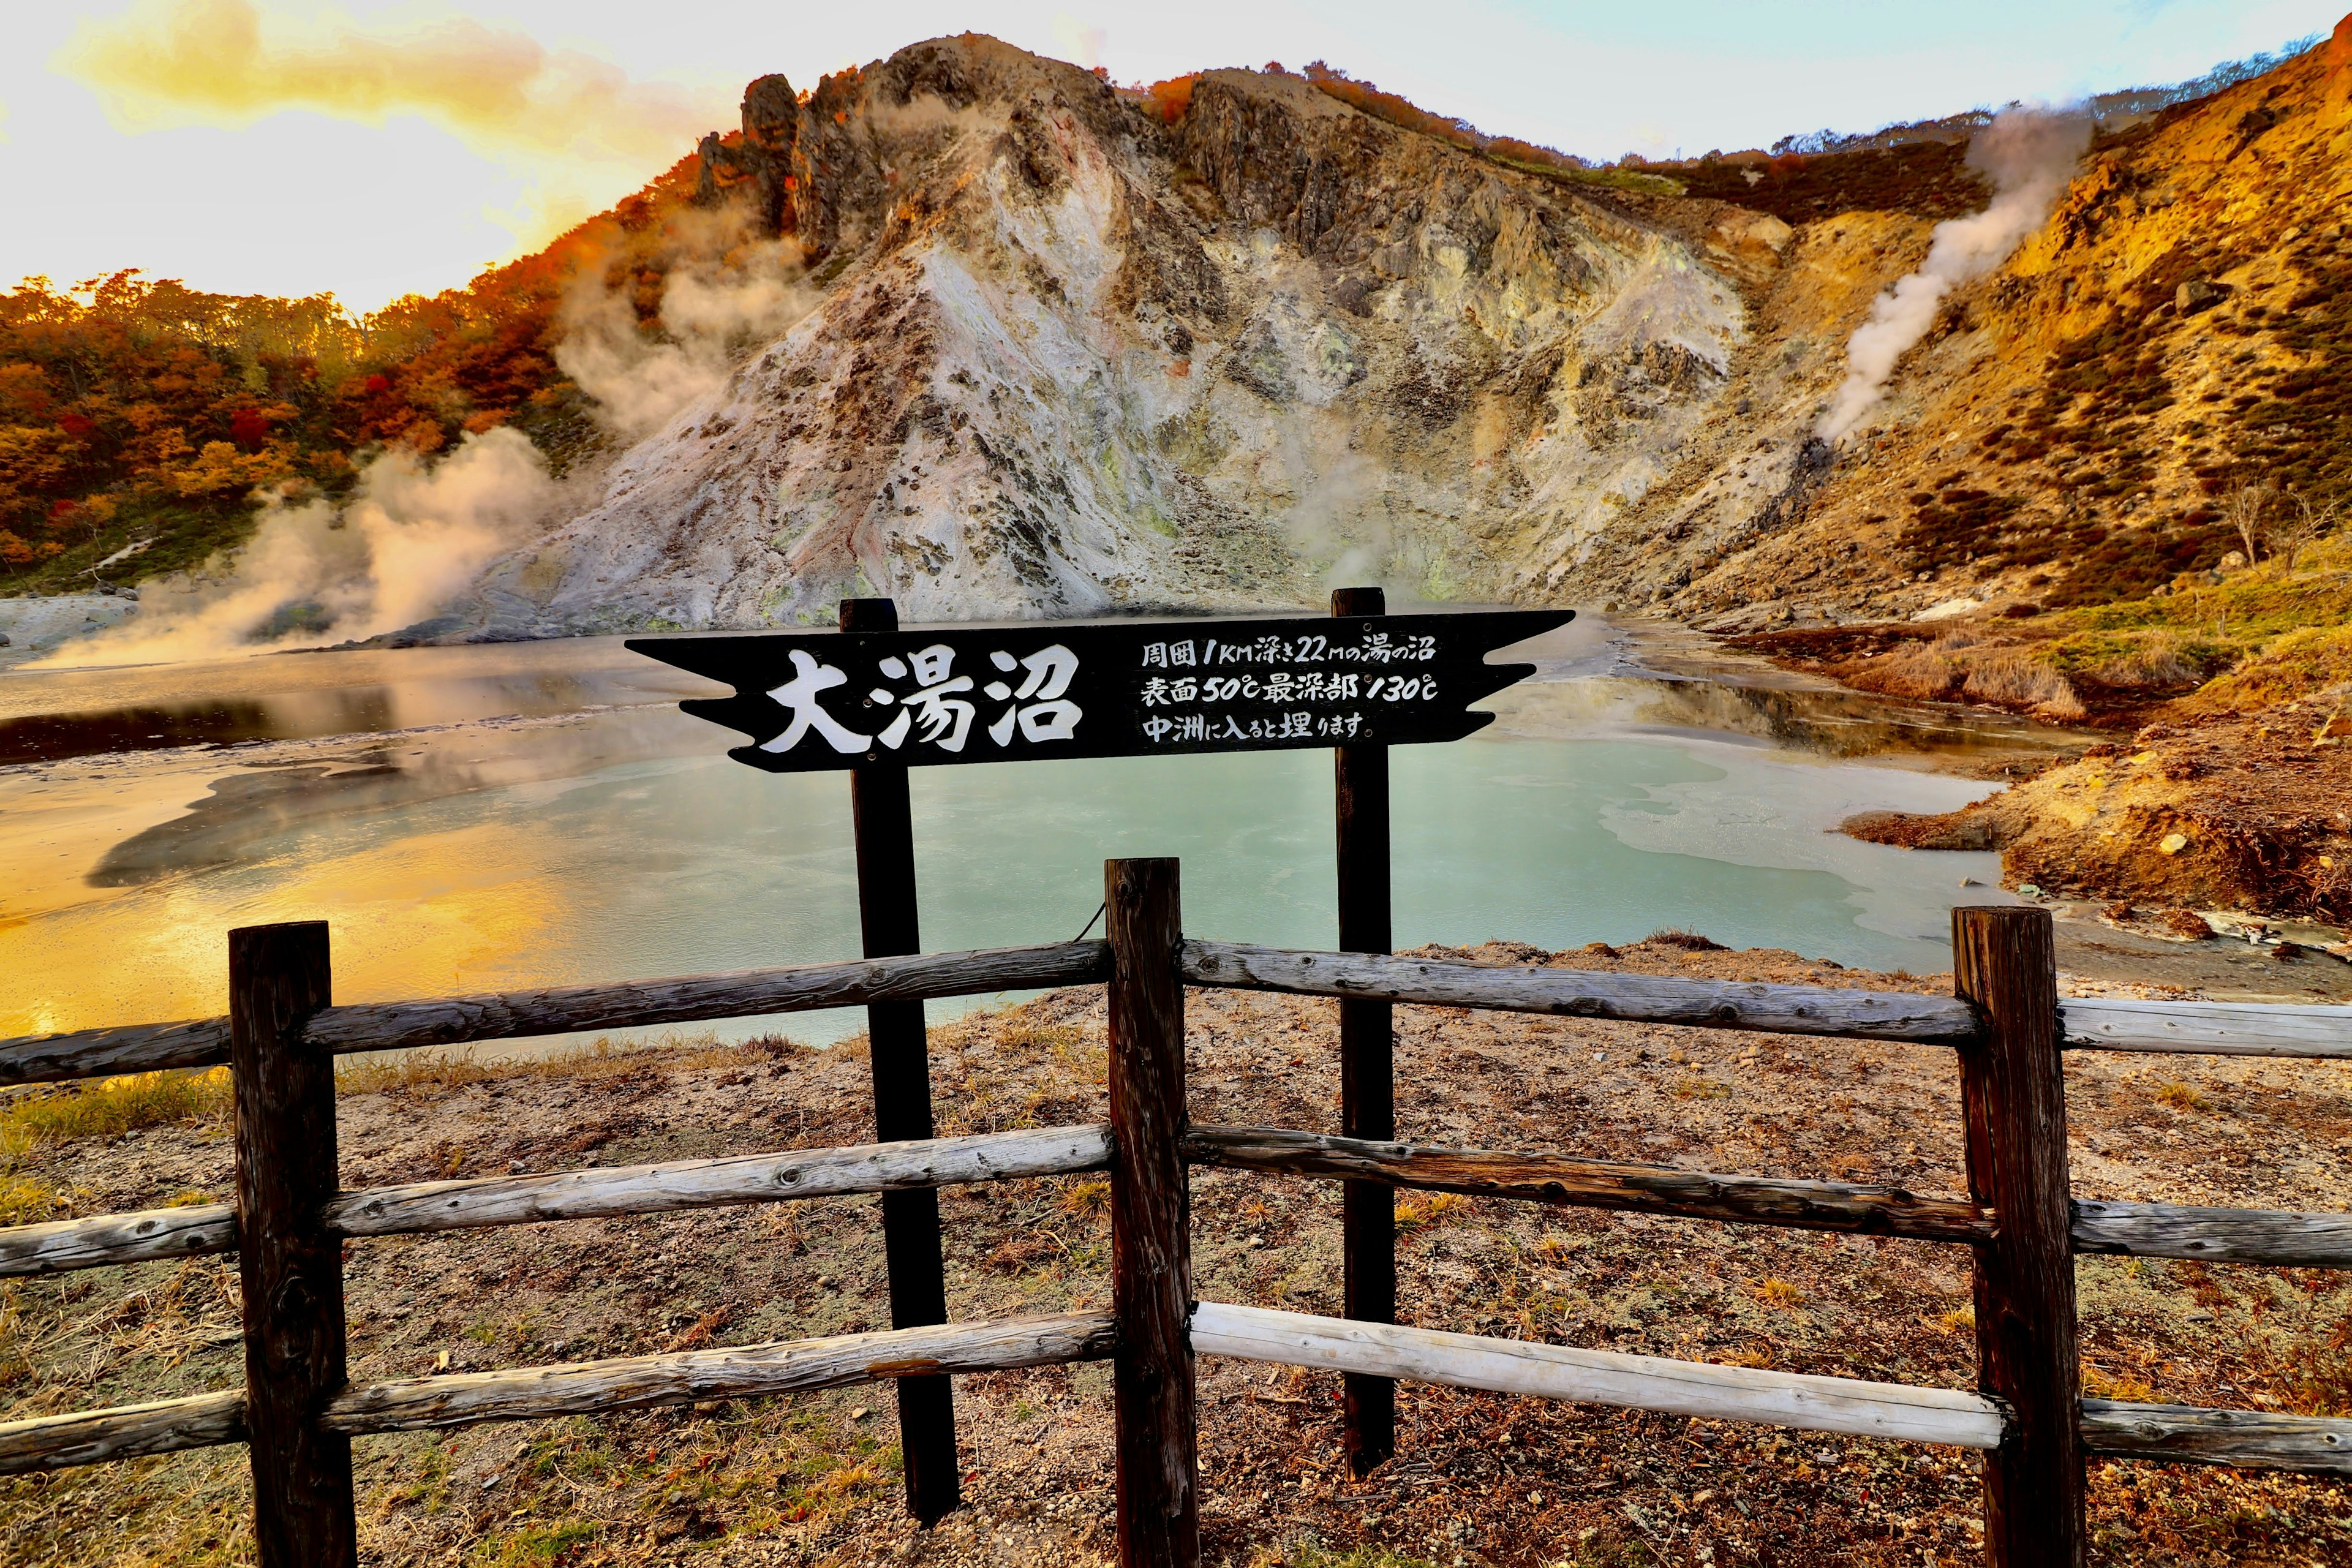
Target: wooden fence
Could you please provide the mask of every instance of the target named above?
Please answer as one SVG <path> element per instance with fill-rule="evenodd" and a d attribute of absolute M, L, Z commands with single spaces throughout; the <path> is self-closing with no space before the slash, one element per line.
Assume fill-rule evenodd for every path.
<path fill-rule="evenodd" d="M 1340 1372 L 1364 1405 L 1383 1411 L 1396 1379 L 1983 1450 L 1987 1561 L 2001 1566 L 2082 1561 L 2085 1455 L 2352 1474 L 2352 1420 L 2081 1398 L 2072 1257 L 2097 1253 L 2322 1268 L 2352 1268 L 2352 1216 L 2070 1200 L 2062 1051 L 2068 1048 L 2352 1058 L 2352 1008 L 2059 1000 L 2048 914 L 2029 908 L 1955 910 L 1955 998 L 1266 949 L 1182 938 L 1176 861 L 1128 859 L 1107 866 L 1108 940 L 380 1005 L 332 1006 L 323 923 L 233 931 L 227 1018 L 0 1041 L 0 1084 L 230 1062 L 236 1113 L 236 1202 L 0 1229 L 0 1276 L 236 1251 L 244 1282 L 245 1389 L 0 1424 L 0 1473 L 49 1468 L 237 1442 L 249 1447 L 263 1568 L 354 1562 L 351 1439 L 369 1434 L 555 1416 L 892 1380 L 946 1390 L 949 1374 L 1103 1359 L 1113 1362 L 1120 1563 L 1188 1568 L 1199 1562 L 1193 1357 L 1205 1353 Z M 1185 985 L 1940 1045 L 1956 1051 L 1965 1106 L 1968 1197 L 1926 1197 L 1887 1186 L 1740 1175 L 1190 1121 L 1183 1077 Z M 1337 1319 L 1196 1300 L 1190 1278 L 1187 1171 L 1191 1164 L 1333 1178 L 1349 1184 L 1350 1214 L 1382 1214 L 1393 1187 L 1951 1243 L 1972 1248 L 1980 1371 L 1972 1392 L 1815 1376 L 1434 1331 L 1366 1315 Z M 950 1184 L 1098 1171 L 1112 1177 L 1112 1310 L 958 1323 L 902 1321 L 887 1331 L 353 1385 L 346 1378 L 341 1249 L 347 1238 L 862 1194 L 926 1193 Z M 345 1191 L 335 1181 L 335 1054 L 1108 982 L 1109 1123 Z M 933 1423 L 914 1436 L 952 1451 L 952 1405 L 943 1397 L 900 1418 Z M 931 1519 L 942 1501 L 910 1479 L 909 1507 Z"/>

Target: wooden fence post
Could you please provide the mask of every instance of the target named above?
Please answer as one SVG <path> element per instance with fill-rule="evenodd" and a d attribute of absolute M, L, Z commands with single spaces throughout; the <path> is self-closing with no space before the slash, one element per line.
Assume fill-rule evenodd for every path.
<path fill-rule="evenodd" d="M 1974 1289 L 1981 1390 L 2007 1401 L 2014 1418 L 2000 1447 L 1985 1461 L 1986 1552 L 1991 1568 L 2078 1568 L 2086 1556 L 2085 1479 L 2079 1428 L 2079 1371 L 2064 1096 L 2052 918 L 2040 909 L 1976 907 L 1953 910 L 1956 990 L 1984 1016 L 1984 1035 L 1960 1052 L 1969 1195 L 1997 1215 L 1997 1237 L 1975 1249 Z"/>
<path fill-rule="evenodd" d="M 259 1568 L 334 1568 L 357 1563 L 350 1439 L 315 1425 L 323 1405 L 347 1382 L 344 1302 L 339 1238 L 326 1230 L 321 1211 L 339 1191 L 333 1057 L 302 1044 L 304 1023 L 331 1000 L 328 926 L 313 921 L 236 929 L 229 932 L 230 1048 L 235 1109 L 235 1152 L 249 1442 Z"/>
<path fill-rule="evenodd" d="M 920 952 L 908 769 L 898 763 L 862 763 L 850 769 L 864 955 L 870 958 Z M 923 1003 L 910 1000 L 868 1005 L 870 1065 L 877 1141 L 927 1140 L 934 1136 Z M 950 1378 L 939 1375 L 898 1379 L 896 1394 L 909 1511 L 929 1524 L 959 1506 L 960 1480 Z M 892 1327 L 908 1328 L 947 1321 L 937 1193 L 928 1188 L 882 1194 L 881 1200 Z M 895 605 L 887 598 L 843 599 L 839 625 L 844 633 L 887 633 L 898 629 Z"/>
<path fill-rule="evenodd" d="M 1382 744 L 1335 748 L 1339 950 L 1386 953 L 1391 947 L 1391 872 L 1389 749 Z M 1385 1001 L 1343 999 L 1339 1002 L 1340 1130 L 1344 1136 L 1376 1141 L 1393 1139 L 1392 1006 Z M 1383 1184 L 1349 1181 L 1342 1184 L 1343 1316 L 1382 1324 L 1395 1321 L 1394 1191 Z M 1364 1475 L 1394 1453 L 1395 1384 L 1386 1378 L 1349 1373 L 1344 1376 L 1345 1442 L 1354 1472 Z M 1330 605 L 1333 616 L 1376 616 L 1385 614 L 1384 592 L 1376 586 L 1334 590 Z"/>
<path fill-rule="evenodd" d="M 1118 1553 L 1119 1568 L 1197 1568 L 1199 1553 L 1195 1392 L 1189 1321 L 1192 1301 L 1187 1173 L 1180 1143 L 1187 1121 L 1182 986 L 1178 968 L 1181 920 L 1178 860 L 1162 858 L 1107 861 L 1106 895 L 1113 972 L 1108 989 L 1108 1090 L 1115 1157 L 1112 1181 L 1113 1307 L 1119 1342 L 1115 1360 Z"/>

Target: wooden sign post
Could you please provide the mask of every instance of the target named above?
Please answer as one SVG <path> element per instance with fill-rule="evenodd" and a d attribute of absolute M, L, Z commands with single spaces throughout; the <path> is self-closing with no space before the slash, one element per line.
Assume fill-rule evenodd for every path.
<path fill-rule="evenodd" d="M 850 769 L 864 956 L 870 958 L 920 953 L 908 770 L 897 761 L 862 762 Z M 870 1067 L 877 1142 L 928 1140 L 934 1136 L 924 1007 L 920 1000 L 875 1004 L 867 1006 Z M 947 1322 L 937 1191 L 927 1187 L 881 1194 L 892 1328 L 900 1329 Z M 928 1524 L 957 1507 L 960 1491 L 951 1384 L 946 1375 L 898 1379 L 896 1393 L 909 1511 Z M 843 633 L 885 634 L 898 631 L 895 605 L 888 599 L 845 599 L 839 609 Z"/>
<path fill-rule="evenodd" d="M 1334 749 L 1339 950 L 1386 953 L 1392 944 L 1389 752 L 1383 744 L 1348 744 Z M 1387 1142 L 1394 1137 L 1391 1005 L 1386 1002 L 1343 998 L 1339 1008 L 1341 1133 L 1346 1137 Z M 1344 1316 L 1353 1321 L 1391 1324 L 1396 1314 L 1392 1190 L 1384 1184 L 1350 1181 L 1342 1186 Z M 1352 1373 L 1345 1377 L 1346 1447 L 1355 1473 L 1367 1474 L 1394 1452 L 1394 1382 Z M 1330 607 L 1335 617 L 1380 617 L 1386 610 L 1381 588 L 1335 590 Z"/>
<path fill-rule="evenodd" d="M 1567 623 L 1572 611 L 1481 611 L 1388 616 L 1378 588 L 1336 593 L 1333 621 L 1301 616 L 1029 623 L 900 629 L 889 600 L 843 600 L 839 629 L 633 638 L 631 649 L 734 687 L 732 697 L 684 701 L 681 708 L 750 737 L 730 755 L 767 772 L 850 771 L 865 949 L 868 957 L 919 952 L 908 768 L 914 765 L 1328 747 L 1336 750 L 1340 948 L 1378 953 L 1391 946 L 1388 746 L 1463 739 L 1493 721 L 1468 706 L 1533 672 L 1532 665 L 1488 665 L 1487 654 Z M 877 1137 L 886 1141 L 932 1136 L 922 1006 L 909 1002 L 868 1008 Z M 924 1191 L 886 1194 L 883 1214 L 895 1328 L 946 1321 L 936 1197 Z M 958 1504 L 952 1397 L 944 1376 L 900 1380 L 899 1411 L 910 1510 L 930 1522 Z M 1351 1000 L 1341 1004 L 1343 1131 L 1352 1138 L 1394 1136 L 1390 1005 Z M 1392 1197 L 1386 1186 L 1350 1182 L 1344 1197 L 1347 1315 L 1379 1323 L 1394 1320 Z M 1393 1384 L 1387 1378 L 1349 1376 L 1348 1447 L 1360 1472 L 1393 1450 Z"/>

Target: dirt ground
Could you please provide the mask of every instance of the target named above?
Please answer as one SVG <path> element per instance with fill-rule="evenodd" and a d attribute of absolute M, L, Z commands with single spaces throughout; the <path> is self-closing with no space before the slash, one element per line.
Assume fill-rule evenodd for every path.
<path fill-rule="evenodd" d="M 1405 1385 L 1397 1458 L 1360 1482 L 1340 1458 L 1336 1379 L 1206 1357 L 1200 1366 L 1205 1557 L 1238 1568 L 1941 1563 L 1980 1561 L 1977 1458 L 1967 1453 Z M 1108 1562 L 1111 1499 L 1108 1370 L 1087 1365 L 958 1380 L 967 1508 L 928 1532 L 903 1516 L 887 1388 L 358 1441 L 362 1559 L 371 1564 L 1099 1564 Z M 1399 1194 L 1401 1316 L 1425 1326 L 1808 1372 L 1959 1386 L 1973 1377 L 1966 1256 L 1957 1247 Z M 1399 1007 L 1399 1127 L 1421 1141 L 1962 1191 L 1955 1070 L 1947 1050 Z M 354 1242 L 347 1252 L 352 1376 L 362 1380 L 886 1327 L 877 1204 L 865 1198 Z M 340 1131 L 347 1185 L 855 1142 L 868 1138 L 864 1052 L 769 1041 L 499 1067 L 413 1061 L 348 1073 Z M 2082 1053 L 2068 1062 L 2077 1194 L 2301 1209 L 2342 1209 L 2352 1130 L 2352 1065 Z M 2088 1258 L 2078 1264 L 2087 1388 L 2109 1396 L 2352 1415 L 2352 1280 L 2324 1272 Z M 0 1303 L 0 1419 L 233 1386 L 241 1378 L 235 1268 L 217 1258 L 10 1283 Z M 0 1481 L 0 1559 L 29 1564 L 223 1563 L 249 1561 L 243 1453 L 229 1448 Z M 2092 1468 L 2098 1563 L 2352 1563 L 2352 1496 L 2334 1480 L 2104 1462 Z M 961 1318 L 1099 1305 L 1107 1299 L 1107 1184 L 1076 1176 L 943 1192 L 950 1311 Z M 1088 1121 L 1103 1116 L 1103 994 L 1084 987 L 934 1028 L 935 1093 L 943 1132 Z M 1187 1016 L 1194 1121 L 1334 1129 L 1336 1022 L 1330 1004 L 1196 990 Z M 1332 1184 L 1203 1170 L 1193 1176 L 1196 1288 L 1204 1299 L 1339 1311 L 1338 1194 Z M 226 1124 L 202 1119 L 41 1146 L 27 1167 L 85 1215 L 224 1194 L 231 1161 Z M 1556 959 L 1614 969 L 1946 990 L 1948 978 L 1869 975 L 1776 952 L 1694 952 L 1656 941 Z M 1487 961 L 1545 962 L 1536 950 L 1487 946 Z"/>

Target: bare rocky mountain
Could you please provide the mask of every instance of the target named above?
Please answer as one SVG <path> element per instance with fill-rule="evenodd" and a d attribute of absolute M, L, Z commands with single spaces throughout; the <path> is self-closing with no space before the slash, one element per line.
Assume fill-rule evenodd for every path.
<path fill-rule="evenodd" d="M 2338 37 L 2256 78 L 2099 137 L 2050 222 L 1995 273 L 1956 289 L 1870 419 L 1834 449 L 1811 437 L 1873 298 L 1917 264 L 1972 178 L 1941 148 L 1878 149 L 1680 169 L 1681 184 L 1509 163 L 1365 114 L 1293 75 L 1230 70 L 1199 76 L 1181 112 L 983 37 L 930 40 L 799 95 L 779 76 L 751 85 L 741 133 L 705 141 L 700 199 L 750 217 L 793 255 L 803 316 L 618 462 L 601 502 L 492 578 L 494 620 L 522 631 L 824 620 L 843 593 L 889 593 L 914 619 L 957 619 L 1308 601 L 1340 576 L 1424 595 L 1643 606 L 1729 631 L 1899 618 L 1954 598 L 2078 601 L 2221 556 L 2221 493 L 2257 477 L 2321 496 L 2352 487 L 2347 413 L 2324 368 L 2352 339 L 2344 211 L 2352 194 L 2352 37 Z"/>
<path fill-rule="evenodd" d="M 602 501 L 495 582 L 503 617 L 552 630 L 654 624 L 751 626 L 826 616 L 844 592 L 887 592 L 915 619 L 1082 614 L 1154 605 L 1236 605 L 1303 599 L 1332 571 L 1447 597 L 1549 591 L 1725 410 L 1726 376 L 1754 334 L 1759 296 L 1780 273 L 1791 231 L 1769 216 L 1697 201 L 1650 215 L 1594 188 L 1512 171 L 1355 111 L 1296 76 L 1208 72 L 1176 125 L 1077 68 L 973 37 L 931 41 L 824 83 L 804 103 L 777 77 L 753 84 L 742 136 L 704 144 L 705 199 L 748 204 L 802 248 L 812 309 L 725 384 L 625 456 Z M 1766 487 L 1790 457 L 1757 461 Z"/>

